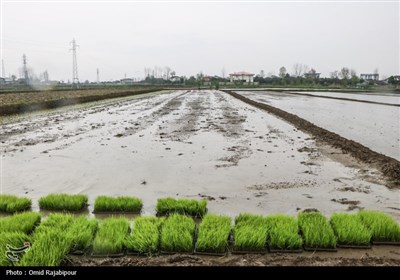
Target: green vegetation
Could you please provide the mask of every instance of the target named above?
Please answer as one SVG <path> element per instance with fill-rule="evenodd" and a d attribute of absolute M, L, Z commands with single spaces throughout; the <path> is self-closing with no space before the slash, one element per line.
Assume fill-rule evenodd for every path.
<path fill-rule="evenodd" d="M 61 211 L 78 211 L 82 209 L 87 206 L 88 200 L 87 195 L 78 195 L 58 194 L 50 194 L 46 196 L 39 199 L 39 205 L 41 209 Z"/>
<path fill-rule="evenodd" d="M 34 229 L 40 222 L 41 216 L 39 213 L 31 212 L 23 212 L 25 213 L 15 214 L 12 216 L 1 218 L 0 219 L 0 233 L 7 232 L 19 232 L 27 234 L 30 234 Z"/>
<path fill-rule="evenodd" d="M 67 231 L 67 236 L 71 241 L 72 246 L 71 249 L 72 252 L 77 251 L 83 251 L 89 248 L 93 240 L 98 227 L 98 222 L 96 219 L 92 219 L 82 216 L 80 216 L 76 218 L 75 217 L 70 227 L 69 227 Z"/>
<path fill-rule="evenodd" d="M 268 229 L 267 225 L 266 220 L 263 216 L 248 214 L 240 214 L 235 220 L 235 225 L 233 230 L 234 236 L 234 251 L 263 251 L 266 249 L 266 245 Z"/>
<path fill-rule="evenodd" d="M 0 235 L 0 266 L 10 266 L 17 262 L 22 256 L 24 254 L 24 250 L 17 250 L 19 249 L 23 249 L 24 243 L 30 241 L 29 237 L 25 233 L 19 232 L 2 232 Z M 9 247 L 15 249 L 14 255 L 7 251 Z M 9 259 L 14 257 L 13 261 Z"/>
<path fill-rule="evenodd" d="M 48 229 L 38 232 L 40 233 L 35 233 L 33 245 L 29 251 L 25 253 L 18 265 L 23 266 L 59 266 L 62 262 L 70 250 L 71 244 L 70 239 L 66 238 L 66 233 L 58 228 L 46 228 Z"/>
<path fill-rule="evenodd" d="M 181 199 L 167 198 L 161 198 L 163 199 L 158 199 L 156 209 L 158 215 L 168 215 L 174 213 L 182 214 L 186 215 L 197 216 L 203 217 L 206 213 L 207 209 L 207 200 L 196 201 L 198 200 Z"/>
<path fill-rule="evenodd" d="M 382 212 L 366 210 L 361 210 L 358 214 L 361 219 L 363 223 L 370 231 L 372 235 L 372 241 L 385 242 L 400 242 L 400 225 L 396 223 L 396 221 L 389 215 Z"/>
<path fill-rule="evenodd" d="M 160 229 L 163 223 L 164 218 L 150 217 L 140 217 L 136 219 L 135 218 L 132 232 L 126 239 L 126 246 L 129 251 L 136 252 L 140 254 L 147 254 L 151 255 L 157 252 L 160 239 Z"/>
<path fill-rule="evenodd" d="M 36 240 L 36 236 L 40 233 L 45 232 L 52 229 L 57 229 L 64 233 L 68 230 L 72 223 L 74 218 L 71 214 L 57 213 L 52 213 L 45 219 L 41 223 L 39 227 L 37 227 L 34 233 L 34 237 Z"/>
<path fill-rule="evenodd" d="M 298 250 L 302 248 L 303 241 L 301 237 L 298 233 L 298 223 L 296 218 L 290 216 L 284 215 L 271 215 L 266 218 L 266 222 L 268 227 L 268 242 L 270 249 L 277 250 Z"/>
<path fill-rule="evenodd" d="M 9 195 L 0 195 L 0 212 L 14 213 L 17 212 L 28 210 L 31 208 L 31 203 L 32 205 L 31 199 L 18 197 L 17 196 Z"/>
<path fill-rule="evenodd" d="M 171 214 L 165 221 L 162 227 L 161 234 L 161 251 L 178 252 L 191 252 L 193 249 L 193 241 L 195 230 L 195 223 L 192 218 L 178 214 Z"/>
<path fill-rule="evenodd" d="M 337 238 L 337 243 L 341 245 L 369 245 L 371 238 L 371 233 L 363 224 L 358 214 L 354 214 L 340 213 L 334 213 L 331 217 L 330 221 L 335 234 Z"/>
<path fill-rule="evenodd" d="M 202 221 L 199 226 L 199 232 L 197 242 L 197 251 L 202 252 L 208 252 L 223 253 L 226 251 L 228 244 L 228 240 L 231 230 L 231 219 L 228 217 L 211 214 L 207 214 Z"/>
<path fill-rule="evenodd" d="M 328 249 L 335 248 L 336 244 L 336 239 L 333 231 L 328 221 L 325 216 L 318 212 L 307 213 L 301 212 L 303 213 L 299 213 L 298 218 L 299 226 L 302 232 L 305 246 L 309 248 L 315 248 Z"/>
<path fill-rule="evenodd" d="M 129 221 L 125 218 L 119 217 L 117 218 L 114 217 L 103 220 L 100 224 L 99 229 L 93 243 L 93 255 L 101 255 L 116 254 L 121 253 L 124 247 L 125 240 L 128 234 L 129 228 Z"/>
<path fill-rule="evenodd" d="M 128 197 L 124 196 L 116 197 L 100 196 L 95 199 L 94 210 L 96 212 L 140 212 L 143 204 L 142 200 L 134 197 Z"/>

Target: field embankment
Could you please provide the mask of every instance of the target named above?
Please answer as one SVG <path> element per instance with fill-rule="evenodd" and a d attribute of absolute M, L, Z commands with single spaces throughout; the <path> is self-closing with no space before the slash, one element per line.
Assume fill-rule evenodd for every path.
<path fill-rule="evenodd" d="M 0 94 L 0 116 L 10 115 L 47 109 L 52 109 L 64 106 L 96 101 L 112 98 L 124 97 L 152 92 L 160 90 L 159 88 L 147 88 L 149 89 L 115 90 L 117 89 L 109 90 L 111 89 L 90 90 L 58 91 L 30 92 L 16 93 Z"/>

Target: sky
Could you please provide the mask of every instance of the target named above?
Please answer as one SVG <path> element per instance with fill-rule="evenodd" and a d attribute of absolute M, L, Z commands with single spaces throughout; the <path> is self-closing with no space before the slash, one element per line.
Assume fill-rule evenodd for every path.
<path fill-rule="evenodd" d="M 222 76 L 223 68 L 226 74 L 239 71 L 245 71 L 257 74 L 262 70 L 267 74 L 277 74 L 283 65 L 291 74 L 295 63 L 305 64 L 327 77 L 334 71 L 346 67 L 355 69 L 357 73 L 373 73 L 377 68 L 381 77 L 400 73 L 399 40 L 399 2 L 303 2 L 299 1 L 279 3 L 275 2 L 205 2 L 199 3 L 189 2 L 181 3 L 164 1 L 149 3 L 125 2 L 76 1 L 72 2 L 22 1 L 1 0 L 1 57 L 4 62 L 5 73 L 19 75 L 22 64 L 22 55 L 26 54 L 29 66 L 37 75 L 47 70 L 51 80 L 72 80 L 72 55 L 70 43 L 74 37 L 79 46 L 77 53 L 79 80 L 96 81 L 96 69 L 99 68 L 100 80 L 117 80 L 126 77 L 139 78 L 144 76 L 144 68 L 169 67 L 179 75 L 191 76 L 199 73 Z"/>

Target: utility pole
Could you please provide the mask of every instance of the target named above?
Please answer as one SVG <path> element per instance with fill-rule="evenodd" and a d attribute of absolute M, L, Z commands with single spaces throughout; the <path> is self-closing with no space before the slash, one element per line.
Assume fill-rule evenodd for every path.
<path fill-rule="evenodd" d="M 25 83 L 28 84 L 29 80 L 28 72 L 27 67 L 27 59 L 25 54 L 23 54 L 23 71 Z"/>
<path fill-rule="evenodd" d="M 72 47 L 70 50 L 72 50 L 73 54 L 73 70 L 72 87 L 75 88 L 79 88 L 78 68 L 77 63 L 76 48 L 79 47 L 76 43 L 75 39 L 74 39 L 71 41 Z"/>
<path fill-rule="evenodd" d="M 99 68 L 97 68 L 97 83 L 99 83 Z"/>
<path fill-rule="evenodd" d="M 5 78 L 6 77 L 4 64 L 4 60 L 2 58 L 2 70 L 1 77 Z"/>

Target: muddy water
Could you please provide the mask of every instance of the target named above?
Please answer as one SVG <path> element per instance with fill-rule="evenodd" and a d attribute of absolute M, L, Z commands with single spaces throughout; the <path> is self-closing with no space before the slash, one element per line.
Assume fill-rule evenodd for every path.
<path fill-rule="evenodd" d="M 316 97 L 293 95 L 287 93 L 269 92 L 240 92 L 245 96 L 260 102 L 263 102 L 297 115 L 319 126 L 362 144 L 373 150 L 391 157 L 400 160 L 400 107 L 355 102 L 351 101 L 327 99 Z"/>
<path fill-rule="evenodd" d="M 34 114 L 24 118 L 2 119 L 1 134 L 3 162 L 3 192 L 31 197 L 37 210 L 37 200 L 42 196 L 52 192 L 85 193 L 89 195 L 91 205 L 97 195 L 130 195 L 142 198 L 144 202 L 144 214 L 155 214 L 156 198 L 168 196 L 200 199 L 205 198 L 209 200 L 209 211 L 234 216 L 241 212 L 295 214 L 304 208 L 317 208 L 328 215 L 335 211 L 355 211 L 361 208 L 377 209 L 387 212 L 400 221 L 399 190 L 388 190 L 381 181 L 378 172 L 358 165 L 354 162 L 343 164 L 336 160 L 323 155 L 322 150 L 311 138 L 280 119 L 241 102 L 222 92 L 216 91 L 176 91 L 168 94 L 161 94 L 113 101 Z"/>
<path fill-rule="evenodd" d="M 323 92 L 313 91 L 310 92 L 306 91 L 302 91 L 298 92 L 294 91 L 294 93 L 303 94 L 307 94 L 319 96 L 324 96 L 342 98 L 350 99 L 354 99 L 362 101 L 371 101 L 381 103 L 391 104 L 396 105 L 400 105 L 400 94 L 392 93 L 375 93 L 377 92 L 370 93 L 364 92 L 366 93 L 353 93 L 347 92 L 349 93 L 339 92 L 331 92 L 321 91 Z"/>

